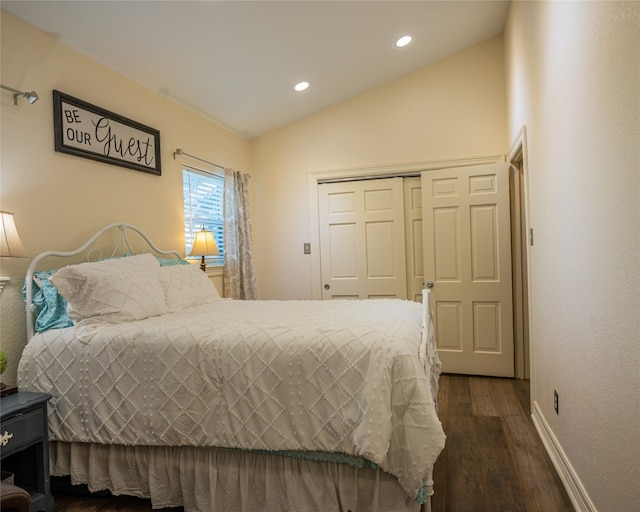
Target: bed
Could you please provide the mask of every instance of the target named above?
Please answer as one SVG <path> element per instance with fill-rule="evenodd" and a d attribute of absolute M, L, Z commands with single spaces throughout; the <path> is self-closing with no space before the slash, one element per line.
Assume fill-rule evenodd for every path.
<path fill-rule="evenodd" d="M 91 491 L 109 489 L 112 493 L 150 498 L 154 508 L 183 506 L 186 511 L 430 511 L 433 465 L 444 446 L 445 438 L 435 404 L 440 365 L 433 335 L 427 290 L 422 304 L 398 299 L 325 301 L 239 301 L 220 298 L 213 284 L 199 268 L 182 260 L 177 252 L 159 250 L 139 228 L 123 223 L 104 227 L 74 252 L 45 252 L 32 260 L 25 281 L 28 340 L 18 367 L 18 389 L 51 393 L 49 420 L 51 475 L 70 477 L 73 484 L 87 484 Z M 96 247 L 110 232 L 117 232 L 116 248 L 106 259 Z M 63 259 L 56 269 L 38 270 L 50 258 Z M 130 233 L 144 246 L 132 248 Z"/>

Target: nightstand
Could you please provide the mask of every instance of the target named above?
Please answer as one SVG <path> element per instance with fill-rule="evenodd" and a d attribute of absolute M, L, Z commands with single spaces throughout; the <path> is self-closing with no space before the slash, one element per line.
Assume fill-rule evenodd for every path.
<path fill-rule="evenodd" d="M 23 392 L 19 392 L 0 398 L 0 453 L 2 461 L 2 471 L 7 471 L 15 474 L 14 483 L 28 491 L 32 496 L 32 512 L 52 512 L 54 508 L 54 500 L 50 490 L 47 403 L 51 396 L 43 393 Z"/>

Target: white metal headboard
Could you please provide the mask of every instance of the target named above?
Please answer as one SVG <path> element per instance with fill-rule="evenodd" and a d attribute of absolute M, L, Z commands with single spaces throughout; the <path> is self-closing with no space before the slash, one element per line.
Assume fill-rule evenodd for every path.
<path fill-rule="evenodd" d="M 168 251 L 162 250 L 157 247 L 142 230 L 132 225 L 124 223 L 114 223 L 103 228 L 96 233 L 84 244 L 75 250 L 66 252 L 53 251 L 49 251 L 41 253 L 34 258 L 28 268 L 25 280 L 26 285 L 26 310 L 27 332 L 27 341 L 33 337 L 35 328 L 35 321 L 34 317 L 35 307 L 33 303 L 33 291 L 32 286 L 33 276 L 40 262 L 44 259 L 50 257 L 72 257 L 81 254 L 89 249 L 94 242 L 107 231 L 115 228 L 119 229 L 119 236 L 115 246 L 111 254 L 112 258 L 120 250 L 124 256 L 126 248 L 129 255 L 133 253 L 126 236 L 126 231 L 131 230 L 139 234 L 154 252 L 160 255 L 174 256 L 180 260 L 181 256 L 176 250 Z M 98 260 L 101 258 L 101 252 L 94 248 L 99 254 Z M 90 250 L 87 254 L 87 257 L 91 254 Z"/>

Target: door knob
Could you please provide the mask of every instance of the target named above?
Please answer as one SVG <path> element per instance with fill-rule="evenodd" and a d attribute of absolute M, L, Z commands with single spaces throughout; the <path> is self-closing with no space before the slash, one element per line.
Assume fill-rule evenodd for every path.
<path fill-rule="evenodd" d="M 330 289 L 330 285 L 329 284 L 325 284 L 324 287 L 325 290 L 329 290 Z"/>
<path fill-rule="evenodd" d="M 429 289 L 433 288 L 434 286 L 434 282 L 432 281 L 427 281 L 426 283 L 426 287 Z"/>

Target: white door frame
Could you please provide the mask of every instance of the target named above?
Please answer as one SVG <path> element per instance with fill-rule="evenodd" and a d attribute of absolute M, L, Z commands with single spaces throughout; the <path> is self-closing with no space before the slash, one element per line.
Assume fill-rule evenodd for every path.
<path fill-rule="evenodd" d="M 523 125 L 513 142 L 507 157 L 507 161 L 513 165 L 514 161 L 522 164 L 523 191 L 523 197 L 520 198 L 524 206 L 525 222 L 525 232 L 523 236 L 527 237 L 526 250 L 527 272 L 526 279 L 528 311 L 529 367 L 528 372 L 525 371 L 523 358 L 516 358 L 516 378 L 524 379 L 526 375 L 530 376 L 531 383 L 530 388 L 531 397 L 533 396 L 534 386 L 533 374 L 534 376 L 535 351 L 534 344 L 532 296 L 532 277 L 533 259 L 531 238 L 532 228 L 531 224 L 530 205 L 528 153 L 526 126 Z M 525 347 L 521 345 L 522 340 L 516 340 L 516 351 L 522 355 Z"/>
<path fill-rule="evenodd" d="M 423 171 L 501 162 L 505 162 L 505 155 L 489 155 L 485 156 L 453 159 L 369 167 L 347 168 L 328 170 L 313 171 L 309 173 L 308 181 L 309 185 L 310 223 L 310 238 L 312 245 L 312 298 L 319 301 L 322 297 L 321 278 L 320 243 L 319 208 L 318 193 L 318 184 L 321 182 L 385 177 L 418 175 Z"/>

